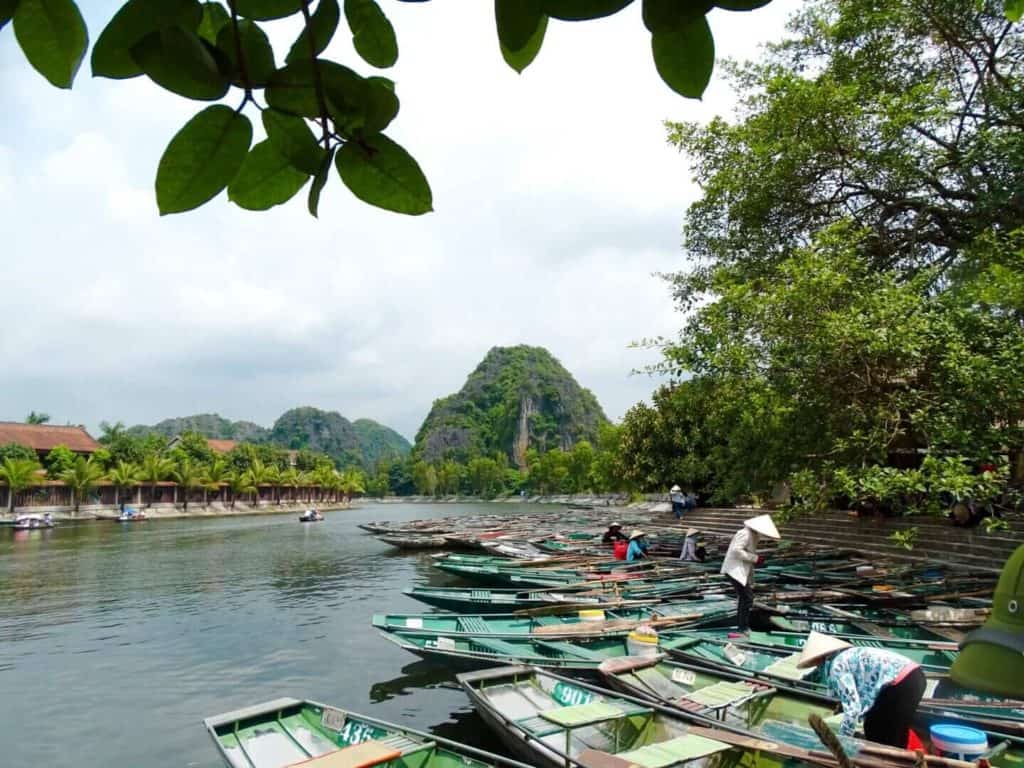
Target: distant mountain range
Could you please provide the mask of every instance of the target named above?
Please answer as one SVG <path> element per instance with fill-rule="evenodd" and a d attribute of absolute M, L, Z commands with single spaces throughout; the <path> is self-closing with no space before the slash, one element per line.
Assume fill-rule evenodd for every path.
<path fill-rule="evenodd" d="M 556 448 L 567 450 L 581 440 L 596 441 L 600 427 L 608 421 L 599 403 L 591 391 L 580 386 L 570 372 L 543 347 L 521 346 L 492 348 L 468 378 L 459 392 L 436 401 L 416 436 L 414 454 L 430 462 L 450 458 L 463 461 L 474 456 L 502 453 L 520 467 L 525 466 L 526 451 L 532 448 L 542 452 Z"/>
<path fill-rule="evenodd" d="M 189 430 L 210 438 L 272 444 L 288 449 L 309 450 L 324 453 L 330 456 L 341 466 L 360 465 L 369 470 L 382 458 L 402 458 L 410 452 L 412 446 L 405 438 L 392 429 L 369 419 L 358 419 L 353 423 L 337 412 L 308 407 L 299 407 L 287 411 L 279 417 L 269 429 L 248 421 L 232 421 L 215 414 L 201 414 L 164 420 L 151 426 L 137 425 L 129 428 L 128 432 L 139 437 L 154 432 L 170 438 Z"/>

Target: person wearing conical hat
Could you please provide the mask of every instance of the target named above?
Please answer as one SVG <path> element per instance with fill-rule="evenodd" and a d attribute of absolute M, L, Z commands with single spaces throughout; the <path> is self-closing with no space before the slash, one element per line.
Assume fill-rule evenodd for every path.
<path fill-rule="evenodd" d="M 643 559 L 647 557 L 648 544 L 646 540 L 646 535 L 644 531 L 637 529 L 632 531 L 629 537 L 629 544 L 626 558 L 627 562 L 633 562 L 639 559 Z"/>
<path fill-rule="evenodd" d="M 830 694 L 840 701 L 843 712 L 840 734 L 853 736 L 857 721 L 863 717 L 865 736 L 868 740 L 900 748 L 906 748 L 910 727 L 926 686 L 926 678 L 919 665 L 898 653 L 885 649 L 853 646 L 840 638 L 813 631 L 808 636 L 796 667 L 802 669 L 821 665 L 819 680 L 827 685 Z"/>
<path fill-rule="evenodd" d="M 1008 559 L 1002 571 L 994 592 L 991 614 L 982 627 L 969 633 L 961 643 L 961 650 L 950 671 L 951 679 L 957 684 L 1006 697 L 1021 698 L 1024 694 L 1024 545 L 1020 545 Z"/>
<path fill-rule="evenodd" d="M 696 528 L 691 527 L 686 530 L 683 544 L 681 554 L 679 559 L 683 561 L 694 562 L 698 561 L 696 549 L 697 536 L 699 532 Z"/>
<path fill-rule="evenodd" d="M 769 514 L 764 514 L 744 521 L 743 527 L 732 537 L 721 568 L 720 573 L 726 576 L 737 595 L 737 631 L 729 636 L 736 637 L 746 635 L 749 631 L 749 616 L 753 601 L 753 574 L 755 565 L 760 561 L 756 550 L 760 537 L 779 539 L 780 535 Z"/>
<path fill-rule="evenodd" d="M 617 541 L 627 541 L 628 537 L 622 532 L 620 522 L 611 522 L 608 527 L 602 538 L 602 543 L 607 544 L 612 544 Z"/>
<path fill-rule="evenodd" d="M 672 507 L 672 510 L 677 520 L 680 519 L 684 511 L 685 497 L 680 486 L 676 484 L 671 487 L 669 495 Z"/>

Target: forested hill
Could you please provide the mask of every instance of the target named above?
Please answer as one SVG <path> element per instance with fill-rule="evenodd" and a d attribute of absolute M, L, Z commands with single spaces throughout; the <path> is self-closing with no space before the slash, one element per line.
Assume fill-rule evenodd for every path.
<path fill-rule="evenodd" d="M 137 437 L 143 437 L 148 434 L 155 433 L 170 438 L 186 432 L 196 432 L 208 438 L 255 442 L 262 442 L 269 432 L 266 428 L 249 421 L 232 421 L 222 417 L 218 414 L 199 414 L 190 416 L 165 419 L 152 426 L 138 425 L 129 428 L 126 432 Z"/>
<path fill-rule="evenodd" d="M 164 420 L 153 426 L 137 425 L 127 431 L 136 436 L 143 436 L 152 432 L 171 437 L 190 431 L 199 433 L 205 437 L 275 445 L 282 448 L 314 451 L 327 454 L 340 466 L 358 465 L 370 470 L 382 458 L 402 458 L 412 450 L 409 442 L 394 430 L 368 419 L 360 419 L 353 423 L 339 413 L 310 407 L 293 408 L 281 415 L 270 429 L 245 421 L 233 422 L 216 414 L 204 414 Z"/>
<path fill-rule="evenodd" d="M 600 427 L 608 421 L 594 394 L 579 385 L 570 373 L 545 348 L 521 346 L 492 348 L 456 394 L 437 400 L 417 434 L 414 453 L 425 461 L 434 462 L 450 458 L 463 462 L 477 456 L 505 455 L 521 468 L 526 465 L 526 451 L 531 448 L 543 452 L 555 448 L 568 449 L 581 440 L 595 441 Z"/>

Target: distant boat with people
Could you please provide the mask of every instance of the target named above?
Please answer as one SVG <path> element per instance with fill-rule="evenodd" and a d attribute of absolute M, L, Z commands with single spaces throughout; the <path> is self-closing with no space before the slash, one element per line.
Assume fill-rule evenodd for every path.
<path fill-rule="evenodd" d="M 13 522 L 13 528 L 17 530 L 27 530 L 53 528 L 56 524 L 49 512 L 44 514 L 25 514 L 16 517 Z"/>
<path fill-rule="evenodd" d="M 123 523 L 143 521 L 147 519 L 145 512 L 141 510 L 137 510 L 129 507 L 123 510 L 120 515 L 115 520 Z"/>
<path fill-rule="evenodd" d="M 299 521 L 305 523 L 322 521 L 324 517 L 317 509 L 308 509 L 298 516 Z"/>

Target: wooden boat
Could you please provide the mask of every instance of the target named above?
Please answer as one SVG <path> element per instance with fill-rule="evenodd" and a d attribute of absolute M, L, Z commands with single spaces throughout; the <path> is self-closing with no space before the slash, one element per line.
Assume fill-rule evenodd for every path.
<path fill-rule="evenodd" d="M 619 768 L 646 766 L 661 768 L 689 765 L 716 768 L 740 764 L 744 750 L 714 738 L 714 731 L 686 723 L 661 709 L 535 669 L 513 666 L 460 675 L 458 679 L 480 715 L 514 754 L 532 765 L 559 768 L 577 766 Z"/>
<path fill-rule="evenodd" d="M 651 604 L 649 600 L 628 601 L 614 595 L 585 595 L 563 590 L 532 590 L 432 587 L 419 586 L 403 590 L 404 594 L 423 603 L 458 613 L 506 613 L 515 611 L 563 606 L 571 607 L 584 606 L 604 607 Z"/>
<path fill-rule="evenodd" d="M 402 549 L 433 549 L 445 547 L 447 543 L 444 536 L 438 535 L 414 534 L 389 534 L 376 536 L 378 540 L 397 548 Z"/>
<path fill-rule="evenodd" d="M 316 509 L 310 509 L 305 511 L 298 516 L 298 520 L 303 523 L 319 522 L 324 520 L 324 516 Z"/>
<path fill-rule="evenodd" d="M 870 635 L 834 633 L 855 646 L 880 648 L 895 651 L 921 666 L 925 671 L 946 672 L 958 655 L 957 643 L 946 641 L 924 641 L 895 638 L 882 638 Z M 728 630 L 699 630 L 686 632 L 685 636 L 708 640 L 724 645 L 729 643 L 737 647 L 765 647 L 775 649 L 794 651 L 801 649 L 807 637 L 806 633 L 794 632 L 765 632 L 751 631 L 745 639 L 730 640 Z M 682 636 L 673 634 L 672 639 Z"/>
<path fill-rule="evenodd" d="M 360 768 L 364 766 L 388 766 L 392 768 L 485 768 L 492 766 L 527 767 L 517 762 L 429 734 L 314 702 L 288 698 L 283 698 L 208 718 L 203 722 L 228 768 L 281 768 L 301 765 L 305 768 Z"/>
<path fill-rule="evenodd" d="M 684 626 L 699 626 L 706 622 L 734 616 L 734 604 L 730 601 L 694 601 L 687 603 L 665 604 L 645 607 L 610 609 L 579 609 L 571 613 L 517 614 L 413 614 L 373 615 L 372 625 L 379 630 L 438 637 L 513 638 L 536 636 L 546 639 L 625 635 L 643 623 L 659 628 Z"/>
<path fill-rule="evenodd" d="M 117 518 L 113 518 L 116 522 L 127 523 L 145 521 L 147 517 L 144 511 L 131 508 L 126 508 Z"/>
<path fill-rule="evenodd" d="M 806 726 L 807 718 L 813 713 L 834 724 L 839 717 L 831 714 L 836 702 L 822 692 L 802 690 L 782 681 L 768 683 L 725 672 L 662 660 L 629 657 L 605 661 L 599 669 L 605 682 L 612 688 L 690 714 L 697 714 L 743 729 L 763 738 L 816 748 L 817 738 Z M 980 728 L 989 734 L 991 748 L 1005 744 L 992 758 L 992 764 L 1009 768 L 1024 763 L 1024 741 L 1019 737 L 999 732 L 1007 724 L 983 718 L 972 719 L 967 713 L 951 716 L 960 722 Z M 950 713 L 937 714 L 933 708 L 922 708 L 914 730 L 927 739 L 929 725 L 951 719 Z M 878 752 L 880 746 L 865 742 L 853 742 L 853 754 Z"/>

